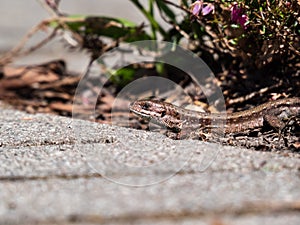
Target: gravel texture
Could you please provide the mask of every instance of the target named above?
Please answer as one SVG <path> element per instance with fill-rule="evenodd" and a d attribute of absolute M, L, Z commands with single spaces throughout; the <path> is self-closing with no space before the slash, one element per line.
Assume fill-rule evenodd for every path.
<path fill-rule="evenodd" d="M 298 154 L 289 152 L 281 153 L 261 152 L 192 140 L 174 141 L 156 133 L 98 124 L 86 121 L 42 114 L 31 115 L 3 107 L 0 113 L 0 191 L 0 224 L 95 224 L 99 223 L 112 224 L 196 224 L 300 224 L 300 181 L 299 177 L 300 161 Z"/>

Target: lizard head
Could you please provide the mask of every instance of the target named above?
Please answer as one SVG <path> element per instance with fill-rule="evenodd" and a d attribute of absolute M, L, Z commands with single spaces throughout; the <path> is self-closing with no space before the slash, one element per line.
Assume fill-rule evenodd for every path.
<path fill-rule="evenodd" d="M 132 112 L 141 117 L 145 119 L 153 122 L 157 124 L 162 125 L 174 131 L 180 131 L 182 127 L 182 121 L 179 114 L 177 109 L 178 107 L 168 103 L 156 100 L 138 100 L 131 103 L 129 107 Z"/>

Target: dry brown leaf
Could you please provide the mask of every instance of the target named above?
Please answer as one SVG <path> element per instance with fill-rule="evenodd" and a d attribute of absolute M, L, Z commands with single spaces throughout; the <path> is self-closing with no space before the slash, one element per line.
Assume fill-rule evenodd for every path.
<path fill-rule="evenodd" d="M 72 113 L 73 105 L 73 104 L 58 102 L 53 102 L 55 103 L 51 103 L 49 106 L 49 108 L 53 109 L 51 110 L 63 111 L 67 112 Z"/>

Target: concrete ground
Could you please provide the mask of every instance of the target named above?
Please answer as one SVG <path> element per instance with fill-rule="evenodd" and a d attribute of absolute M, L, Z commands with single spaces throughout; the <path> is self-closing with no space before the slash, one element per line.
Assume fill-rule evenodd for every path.
<path fill-rule="evenodd" d="M 10 109 L 2 104 L 0 114 L 0 191 L 0 224 L 170 224 L 300 224 L 300 181 L 299 176 L 300 162 L 299 155 L 291 153 L 282 154 L 249 150 L 190 140 L 174 141 L 156 133 L 97 124 L 91 122 L 43 114 L 31 115 Z"/>

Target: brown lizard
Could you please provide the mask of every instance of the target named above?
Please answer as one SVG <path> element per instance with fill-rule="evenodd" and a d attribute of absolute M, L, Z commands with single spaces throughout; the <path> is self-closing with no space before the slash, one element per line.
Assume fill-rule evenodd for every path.
<path fill-rule="evenodd" d="M 175 133 L 179 133 L 185 130 L 189 132 L 197 132 L 209 128 L 224 128 L 224 133 L 229 134 L 233 134 L 250 130 L 257 128 L 262 128 L 266 123 L 275 128 L 282 129 L 286 124 L 284 121 L 294 117 L 300 117 L 300 98 L 294 97 L 267 102 L 258 106 L 244 111 L 233 113 L 207 113 L 184 109 L 169 103 L 155 100 L 138 100 L 130 104 L 130 110 L 137 115 L 145 119 L 147 119 L 164 126 Z"/>

